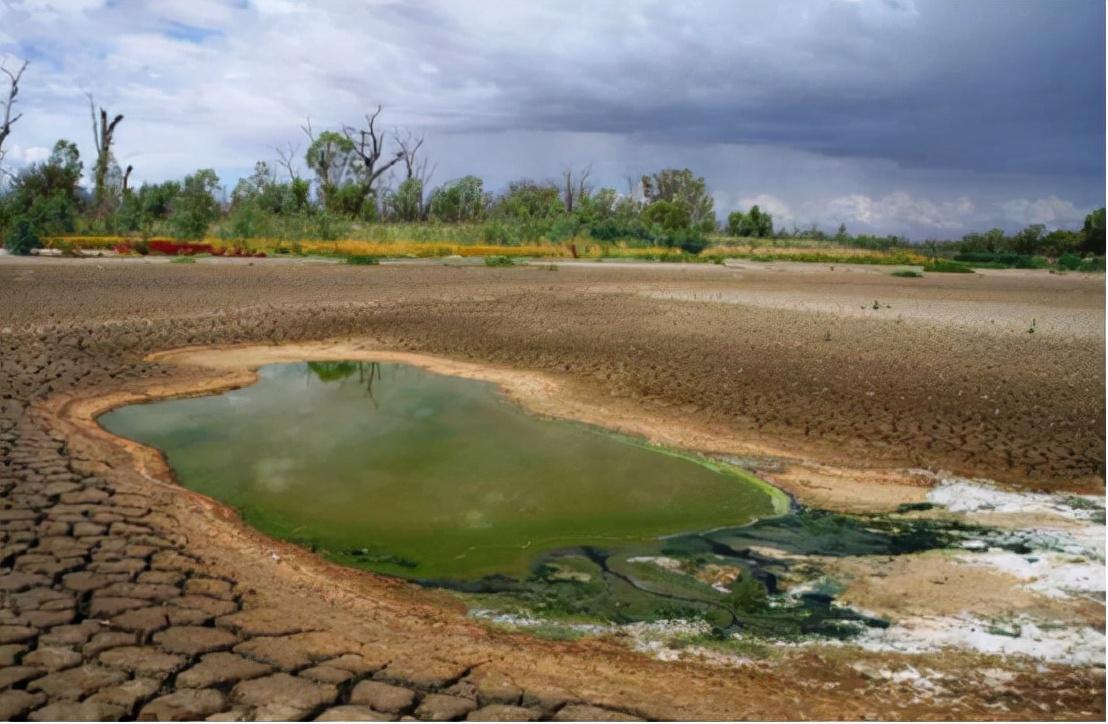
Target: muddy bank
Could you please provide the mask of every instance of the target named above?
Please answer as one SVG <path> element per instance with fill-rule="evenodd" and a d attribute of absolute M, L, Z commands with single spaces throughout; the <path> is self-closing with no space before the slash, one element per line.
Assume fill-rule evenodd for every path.
<path fill-rule="evenodd" d="M 1009 415 L 981 416 L 981 435 L 1011 434 L 1000 455 L 972 454 L 967 467 L 1007 471 L 1009 484 L 1102 491 L 1103 431 L 1080 416 L 1103 420 L 1103 399 L 1080 395 L 1079 384 L 1103 391 L 1103 348 L 1080 341 L 1051 341 L 1013 363 L 1027 339 L 981 342 L 968 335 L 917 328 L 882 338 L 882 321 L 847 322 L 853 356 L 814 355 L 787 340 L 810 332 L 822 339 L 824 323 L 799 313 L 638 299 L 601 285 L 668 285 L 674 278 L 661 272 L 444 269 L 421 267 L 382 269 L 186 265 L 82 267 L 49 263 L 1 267 L 0 444 L 4 485 L 4 586 L 6 653 L 26 673 L 15 717 L 56 700 L 55 677 L 85 665 L 96 669 L 77 702 L 115 707 L 129 717 L 175 694 L 181 673 L 202 665 L 208 650 L 176 651 L 177 629 L 191 621 L 228 633 L 216 649 L 268 667 L 258 689 L 314 691 L 320 703 L 284 712 L 293 719 L 350 703 L 361 680 L 389 681 L 411 692 L 411 713 L 434 693 L 458 697 L 474 708 L 495 700 L 479 689 L 486 674 L 511 680 L 495 697 L 552 717 L 569 706 L 602 705 L 618 712 L 656 717 L 819 718 L 1098 718 L 1103 712 L 1103 669 L 957 649 L 947 651 L 785 647 L 739 662 L 704 649 L 659 662 L 628 649 L 620 632 L 576 642 L 545 641 L 489 629 L 442 595 L 337 566 L 251 532 L 210 501 L 158 482 L 165 471 L 126 448 L 69 421 L 82 403 L 90 415 L 112 394 L 117 403 L 191 386 L 245 384 L 249 375 L 145 359 L 149 354 L 190 345 L 255 345 L 343 338 L 370 349 L 390 348 L 551 377 L 560 400 L 605 413 L 616 427 L 636 421 L 689 447 L 751 456 L 786 479 L 793 468 L 772 458 L 812 465 L 795 483 L 834 500 L 843 464 L 883 476 L 853 489 L 856 503 L 876 499 L 891 481 L 913 492 L 888 503 L 927 499 L 929 475 L 897 472 L 901 458 L 919 468 L 956 469 L 960 458 L 936 444 L 951 426 L 968 424 L 942 385 L 964 373 L 979 381 L 1004 372 Z M 236 679 L 204 695 L 217 710 L 257 716 L 262 699 Z M 304 688 L 319 665 L 342 657 L 354 672 L 333 689 Z M 56 646 L 64 632 L 77 659 L 52 675 L 37 648 Z M 915 436 L 866 437 L 880 422 L 910 418 L 922 422 Z M 826 380 L 842 404 L 837 422 L 819 419 L 831 407 L 804 380 Z M 939 601 L 943 585 L 926 566 L 912 581 Z M 853 600 L 896 609 L 895 602 L 876 600 L 857 571 Z M 1056 451 L 1050 420 L 1070 416 L 1065 448 Z M 166 580 L 157 600 L 109 585 L 151 585 Z M 152 681 L 117 705 L 119 679 Z M 754 284 L 807 284 L 774 271 Z M 859 378 L 881 391 L 876 401 L 851 384 Z M 1025 575 L 998 557 L 995 575 Z M 75 573 L 109 576 L 91 589 Z M 131 598 L 133 609 L 109 611 L 118 598 Z M 928 394 L 941 396 L 941 404 L 914 404 Z M 910 351 L 924 355 L 906 375 Z M 887 343 L 871 357 L 874 336 Z M 1020 515 L 1005 510 L 965 515 Z"/>
<path fill-rule="evenodd" d="M 985 307 L 1033 305 L 1057 314 L 1070 307 L 1081 319 L 1103 305 L 1103 278 L 1048 275 L 981 275 L 957 280 L 938 275 L 906 280 L 865 272 L 706 269 L 488 269 L 409 265 L 369 269 L 287 264 L 245 266 L 88 263 L 38 260 L 0 263 L 0 329 L 48 328 L 78 349 L 115 342 L 99 338 L 104 321 L 139 355 L 182 344 L 291 341 L 357 335 L 390 347 L 554 375 L 578 398 L 603 397 L 612 416 L 674 415 L 720 438 L 740 440 L 839 467 L 916 467 L 1005 481 L 1015 485 L 1095 490 L 1102 485 L 1104 458 L 1104 346 L 1095 329 L 1071 335 L 1011 331 L 984 335 L 963 325 L 896 316 L 901 305 L 957 298 L 961 316 L 988 319 Z M 710 296 L 714 291 L 817 295 L 890 306 L 862 317 L 844 317 L 813 310 L 644 297 L 644 293 L 690 290 Z M 150 322 L 171 319 L 176 325 L 173 344 L 163 332 L 147 337 Z"/>

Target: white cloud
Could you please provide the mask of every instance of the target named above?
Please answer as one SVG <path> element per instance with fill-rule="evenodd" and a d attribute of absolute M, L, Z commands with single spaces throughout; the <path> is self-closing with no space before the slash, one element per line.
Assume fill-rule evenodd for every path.
<path fill-rule="evenodd" d="M 135 165 L 135 182 L 182 176 L 200 166 L 214 166 L 228 186 L 288 141 L 307 145 L 299 127 L 309 114 L 317 131 L 356 121 L 375 103 L 386 104 L 385 123 L 424 128 L 440 181 L 475 172 L 494 190 L 512 177 L 555 177 L 563 167 L 592 164 L 595 183 L 624 189 L 626 178 L 666 167 L 689 167 L 706 178 L 716 196 L 719 215 L 757 203 L 781 224 L 817 222 L 830 229 L 842 220 L 855 227 L 884 232 L 952 233 L 990 218 L 1001 224 L 1063 223 L 1103 195 L 1103 180 L 1060 176 L 1045 188 L 1058 196 L 1041 198 L 1044 181 L 1028 176 L 911 169 L 876 146 L 881 114 L 936 78 L 949 87 L 951 54 L 935 54 L 927 26 L 969 33 L 926 2 L 813 0 L 804 4 L 707 2 L 691 12 L 678 4 L 498 3 L 251 0 L 168 0 L 152 4 L 135 0 L 0 0 L 0 53 L 31 58 L 20 99 L 25 116 L 12 135 L 8 165 L 33 162 L 61 136 L 79 142 L 87 165 L 92 149 L 85 91 L 111 112 L 125 113 L 115 148 L 120 163 Z M 897 138 L 896 145 L 928 158 L 928 138 Z M 911 122 L 891 121 L 897 134 L 937 125 L 914 114 Z M 861 146 L 824 147 L 852 132 L 862 137 Z M 939 139 L 940 151 L 962 138 L 956 131 Z M 949 99 L 920 96 L 937 108 Z M 820 143 L 797 143 L 798 136 L 815 136 Z"/>
<path fill-rule="evenodd" d="M 788 204 L 777 196 L 762 193 L 752 196 L 745 196 L 739 199 L 737 208 L 741 210 L 748 210 L 756 204 L 762 212 L 767 212 L 773 217 L 774 225 L 780 227 L 794 222 L 795 218 Z"/>
<path fill-rule="evenodd" d="M 5 149 L 4 163 L 13 166 L 21 166 L 39 162 L 46 160 L 51 155 L 51 149 L 40 146 L 23 147 L 17 144 L 13 144 L 10 148 Z"/>
<path fill-rule="evenodd" d="M 852 194 L 809 205 L 807 209 L 810 216 L 828 221 L 847 223 L 860 223 L 878 228 L 888 228 L 902 226 L 929 227 L 939 229 L 954 229 L 963 227 L 972 219 L 976 206 L 968 197 L 960 197 L 952 200 L 938 201 L 917 197 L 905 191 L 898 191 L 876 199 L 864 194 Z"/>
<path fill-rule="evenodd" d="M 1000 205 L 1005 219 L 1022 224 L 1062 225 L 1075 222 L 1084 218 L 1085 213 L 1077 209 L 1073 203 L 1053 196 L 1033 200 L 1019 199 L 1005 202 Z"/>

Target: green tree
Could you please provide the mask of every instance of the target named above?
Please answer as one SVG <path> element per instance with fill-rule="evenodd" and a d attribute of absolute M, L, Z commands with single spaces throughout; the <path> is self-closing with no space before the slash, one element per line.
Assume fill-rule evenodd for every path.
<path fill-rule="evenodd" d="M 385 205 L 389 216 L 400 221 L 412 222 L 420 220 L 424 215 L 423 192 L 423 182 L 418 178 L 412 177 L 406 179 L 399 184 L 395 190 L 387 195 Z"/>
<path fill-rule="evenodd" d="M 1009 247 L 1012 252 L 1024 255 L 1032 255 L 1038 253 L 1040 250 L 1041 243 L 1045 235 L 1045 226 L 1041 224 L 1034 224 L 1027 227 L 1013 236 L 1009 241 Z"/>
<path fill-rule="evenodd" d="M 128 190 L 123 196 L 121 204 L 116 216 L 118 226 L 125 231 L 138 231 L 145 237 L 152 235 L 156 225 L 169 217 L 173 201 L 182 188 L 179 182 L 167 181 L 160 184 L 143 184 L 140 188 Z"/>
<path fill-rule="evenodd" d="M 177 237 L 183 239 L 198 239 L 203 237 L 212 223 L 219 217 L 220 207 L 215 195 L 219 186 L 219 179 L 213 169 L 202 169 L 185 178 L 180 191 L 172 201 L 169 223 Z"/>
<path fill-rule="evenodd" d="M 65 140 L 58 140 L 46 162 L 29 166 L 16 175 L 9 190 L 0 203 L 0 224 L 4 229 L 5 245 L 15 253 L 27 253 L 40 244 L 40 236 L 74 231 L 82 203 L 79 184 L 83 168 L 76 144 Z"/>
<path fill-rule="evenodd" d="M 429 201 L 429 214 L 434 220 L 444 222 L 465 222 L 480 221 L 486 215 L 487 199 L 483 189 L 483 182 L 480 178 L 470 175 L 443 185 L 433 191 Z"/>
<path fill-rule="evenodd" d="M 561 196 L 561 190 L 551 182 L 541 183 L 526 179 L 509 182 L 507 189 L 493 203 L 492 215 L 511 220 L 523 221 L 552 219 L 564 214 L 564 206 Z"/>
<path fill-rule="evenodd" d="M 691 224 L 705 231 L 710 231 L 715 228 L 716 220 L 714 209 L 714 200 L 709 192 L 704 178 L 695 176 L 692 171 L 687 169 L 664 169 L 652 175 L 646 175 L 642 177 L 643 194 L 648 204 L 658 201 L 664 201 L 684 205 L 688 211 Z"/>
<path fill-rule="evenodd" d="M 659 200 L 648 205 L 642 212 L 643 221 L 649 226 L 658 225 L 663 230 L 669 232 L 688 229 L 692 226 L 689 210 L 684 204 L 674 202 Z"/>
<path fill-rule="evenodd" d="M 1085 219 L 1082 231 L 1082 238 L 1081 250 L 1086 253 L 1101 256 L 1105 255 L 1105 208 L 1101 207 L 1088 214 Z"/>
<path fill-rule="evenodd" d="M 773 221 L 771 215 L 761 211 L 758 205 L 753 205 L 749 212 L 733 211 L 728 217 L 728 233 L 733 236 L 742 237 L 768 237 L 773 235 Z"/>
<path fill-rule="evenodd" d="M 357 156 L 353 142 L 343 134 L 331 131 L 325 131 L 315 138 L 307 150 L 305 159 L 308 166 L 316 175 L 317 188 L 321 202 L 325 208 L 330 208 L 330 200 L 335 190 L 341 186 L 351 182 L 355 175 Z"/>

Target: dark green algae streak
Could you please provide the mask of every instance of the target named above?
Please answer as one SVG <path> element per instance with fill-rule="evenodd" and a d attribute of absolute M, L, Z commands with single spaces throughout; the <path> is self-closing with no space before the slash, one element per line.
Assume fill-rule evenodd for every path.
<path fill-rule="evenodd" d="M 248 523 L 267 534 L 305 546 L 336 562 L 459 591 L 475 606 L 569 621 L 633 622 L 666 619 L 706 620 L 723 636 L 735 632 L 776 638 L 816 634 L 841 638 L 882 622 L 835 605 L 836 584 L 795 555 L 894 555 L 950 546 L 984 531 L 911 516 L 849 516 L 790 506 L 787 496 L 733 464 L 664 448 L 589 426 L 534 417 L 507 401 L 491 384 L 430 373 L 408 365 L 338 361 L 272 365 L 261 368 L 257 384 L 218 395 L 131 405 L 105 414 L 98 420 L 108 431 L 163 450 L 182 484 L 237 508 Z M 783 584 L 804 581 L 804 594 L 787 594 Z"/>

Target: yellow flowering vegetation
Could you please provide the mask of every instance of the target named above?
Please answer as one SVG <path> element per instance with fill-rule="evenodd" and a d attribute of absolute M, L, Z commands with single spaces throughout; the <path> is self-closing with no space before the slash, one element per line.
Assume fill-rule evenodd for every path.
<path fill-rule="evenodd" d="M 243 249 L 268 255 L 287 254 L 345 257 L 352 256 L 372 256 L 384 258 L 438 258 L 450 256 L 477 257 L 497 255 L 519 258 L 573 258 L 598 259 L 605 258 L 668 261 L 689 261 L 716 262 L 731 258 L 769 262 L 778 261 L 910 265 L 924 264 L 928 259 L 915 252 L 901 249 L 886 251 L 852 248 L 823 244 L 799 245 L 715 244 L 696 255 L 684 253 L 679 249 L 656 246 L 640 247 L 620 243 L 600 244 L 587 238 L 579 238 L 563 243 L 537 243 L 518 245 L 501 245 L 416 241 L 373 241 L 350 239 L 331 241 L 306 240 L 293 242 L 279 239 L 256 238 L 243 241 L 232 241 L 216 237 L 210 237 L 195 242 L 226 250 Z M 136 237 L 101 235 L 65 235 L 44 239 L 48 247 L 69 250 L 108 250 L 124 245 L 133 246 L 142 242 Z"/>

